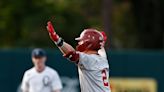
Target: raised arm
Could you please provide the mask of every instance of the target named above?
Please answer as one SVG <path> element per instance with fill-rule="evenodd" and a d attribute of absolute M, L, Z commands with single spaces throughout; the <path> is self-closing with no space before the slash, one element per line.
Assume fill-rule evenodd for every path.
<path fill-rule="evenodd" d="M 70 45 L 68 43 L 64 42 L 64 40 L 60 37 L 59 36 L 55 31 L 53 26 L 51 22 L 49 21 L 47 24 L 47 29 L 49 33 L 49 35 L 52 40 L 57 46 L 63 54 L 63 56 L 70 59 L 71 61 L 76 62 L 79 60 L 79 54 L 77 53 L 76 52 L 74 48 Z"/>

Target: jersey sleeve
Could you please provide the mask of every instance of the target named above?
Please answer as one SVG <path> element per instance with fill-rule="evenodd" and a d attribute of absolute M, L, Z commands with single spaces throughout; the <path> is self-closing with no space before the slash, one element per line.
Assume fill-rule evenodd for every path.
<path fill-rule="evenodd" d="M 28 75 L 26 71 L 23 77 L 23 79 L 21 85 L 21 89 L 23 92 L 27 92 L 29 89 L 28 79 Z"/>
<path fill-rule="evenodd" d="M 62 84 L 59 76 L 57 72 L 55 71 L 53 75 L 52 82 L 52 86 L 51 84 L 53 91 L 57 90 L 61 90 L 62 88 Z"/>

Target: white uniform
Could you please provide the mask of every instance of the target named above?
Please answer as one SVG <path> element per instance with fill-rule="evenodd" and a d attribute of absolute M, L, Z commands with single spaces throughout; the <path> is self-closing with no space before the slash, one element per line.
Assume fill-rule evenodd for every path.
<path fill-rule="evenodd" d="M 79 77 L 80 82 L 81 92 L 111 92 L 109 86 L 110 86 L 109 81 L 109 69 L 108 60 L 105 58 L 99 55 L 93 54 L 87 54 L 80 52 L 80 56 L 78 65 Z"/>
<path fill-rule="evenodd" d="M 44 71 L 40 73 L 37 72 L 35 68 L 32 68 L 26 71 L 24 75 L 22 83 L 21 88 L 23 91 L 34 92 L 51 92 L 58 89 L 62 89 L 62 86 L 61 81 L 57 72 L 51 68 L 50 67 L 46 67 Z"/>

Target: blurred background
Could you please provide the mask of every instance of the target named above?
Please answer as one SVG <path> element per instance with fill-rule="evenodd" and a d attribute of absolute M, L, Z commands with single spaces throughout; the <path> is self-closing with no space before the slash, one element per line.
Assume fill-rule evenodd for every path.
<path fill-rule="evenodd" d="M 61 53 L 50 39 L 47 32 L 46 27 L 47 21 L 51 20 L 55 26 L 57 33 L 69 43 L 75 47 L 77 43 L 74 40 L 74 38 L 79 36 L 80 32 L 84 29 L 93 27 L 101 31 L 105 31 L 108 36 L 108 40 L 106 46 L 110 67 L 110 79 L 111 85 L 113 92 L 164 92 L 164 71 L 163 73 L 164 67 L 164 21 L 164 0 L 0 0 L 0 73 L 1 71 L 0 80 L 0 87 L 1 91 L 6 92 L 20 92 L 19 88 L 24 72 L 28 69 L 32 67 L 31 58 L 31 49 L 38 47 L 43 48 L 47 51 L 48 55 L 48 60 L 47 64 L 57 70 L 61 76 L 64 87 L 63 92 L 80 92 L 79 89 L 78 76 L 76 66 L 63 58 Z M 70 81 L 66 83 L 65 81 Z"/>

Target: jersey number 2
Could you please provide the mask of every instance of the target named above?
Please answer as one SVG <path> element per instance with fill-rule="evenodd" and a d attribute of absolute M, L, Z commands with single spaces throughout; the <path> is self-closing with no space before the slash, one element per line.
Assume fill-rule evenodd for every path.
<path fill-rule="evenodd" d="M 102 71 L 102 77 L 104 86 L 108 86 L 108 81 L 107 78 L 108 80 L 107 76 L 106 71 L 104 68 Z"/>

